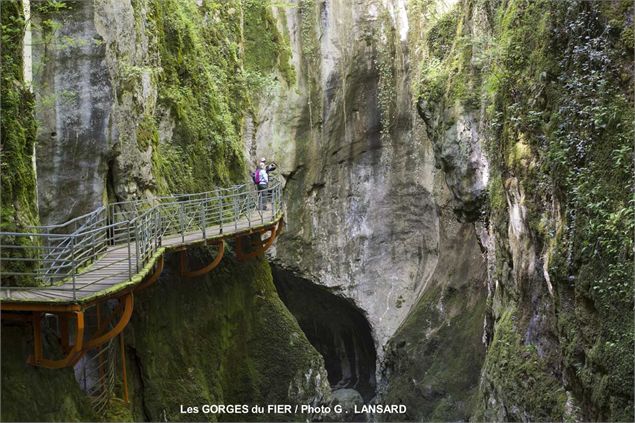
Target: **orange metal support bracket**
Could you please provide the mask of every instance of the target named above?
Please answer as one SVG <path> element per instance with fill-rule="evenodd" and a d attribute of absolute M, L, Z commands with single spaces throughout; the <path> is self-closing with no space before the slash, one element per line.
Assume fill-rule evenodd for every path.
<path fill-rule="evenodd" d="M 77 304 L 63 305 L 47 303 L 24 303 L 18 302 L 14 303 L 0 302 L 0 310 L 5 311 L 22 311 L 45 312 L 49 313 L 62 312 L 73 312 L 82 311 L 82 307 Z"/>
<path fill-rule="evenodd" d="M 75 339 L 75 343 L 66 356 L 62 359 L 56 360 L 45 359 L 43 356 L 42 346 L 41 321 L 41 312 L 34 312 L 33 319 L 34 341 L 34 355 L 28 358 L 27 362 L 32 365 L 53 369 L 67 367 L 72 365 L 81 357 L 82 353 L 83 341 L 85 325 L 84 320 L 84 311 L 74 312 L 76 325 Z"/>
<path fill-rule="evenodd" d="M 221 240 L 213 242 L 218 245 L 218 251 L 216 256 L 214 260 L 206 266 L 200 269 L 193 271 L 187 271 L 187 250 L 181 250 L 180 254 L 180 258 L 179 267 L 181 276 L 192 278 L 200 276 L 209 272 L 216 268 L 219 264 L 224 255 L 225 245 L 224 241 Z"/>
<path fill-rule="evenodd" d="M 134 303 L 132 291 L 123 297 L 124 306 L 121 318 L 111 330 L 104 334 L 90 340 L 85 344 L 84 350 L 89 350 L 98 347 L 116 336 L 124 330 L 129 321 L 132 314 Z"/>
<path fill-rule="evenodd" d="M 236 252 L 238 260 L 241 261 L 258 256 L 264 253 L 272 244 L 276 236 L 277 230 L 276 226 L 272 226 L 274 227 L 269 228 L 270 236 L 267 240 L 261 242 L 262 245 L 258 246 L 254 251 L 246 252 L 244 251 L 243 238 L 249 238 L 247 237 L 236 237 Z M 261 231 L 260 236 L 266 231 L 266 230 L 262 232 Z"/>
<path fill-rule="evenodd" d="M 122 309 L 122 305 L 120 302 L 115 308 L 110 315 L 108 319 L 105 323 L 100 323 L 98 318 L 98 326 L 96 332 L 92 336 L 93 339 L 105 333 L 109 330 L 109 326 L 118 315 Z"/>
<path fill-rule="evenodd" d="M 164 265 L 164 257 L 165 256 L 161 255 L 157 264 L 157 266 L 154 272 L 147 280 L 143 282 L 134 289 L 135 292 L 138 292 L 150 286 L 155 283 L 158 279 L 163 269 Z"/>

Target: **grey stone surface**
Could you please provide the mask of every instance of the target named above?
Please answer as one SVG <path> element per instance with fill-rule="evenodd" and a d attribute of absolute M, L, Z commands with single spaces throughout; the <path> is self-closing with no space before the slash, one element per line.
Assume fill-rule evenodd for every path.
<path fill-rule="evenodd" d="M 155 182 L 152 173 L 152 146 L 141 148 L 137 141 L 137 126 L 142 116 L 155 114 L 157 94 L 156 83 L 152 73 L 158 59 L 149 46 L 148 36 L 143 26 L 145 10 L 141 7 L 134 10 L 130 1 L 111 0 L 67 1 L 67 7 L 56 13 L 51 19 L 60 27 L 52 33 L 34 30 L 34 90 L 37 95 L 38 142 L 37 151 L 38 191 L 41 220 L 44 224 L 61 223 L 101 206 L 109 196 L 113 200 L 124 200 L 152 195 Z M 42 28 L 41 21 L 48 18 L 34 13 L 35 28 Z M 162 126 L 169 128 L 169 116 L 164 116 L 168 123 Z"/>
<path fill-rule="evenodd" d="M 95 12 L 93 2 L 72 2 L 67 10 L 58 17 L 59 28 L 50 39 L 40 32 L 34 34 L 34 63 L 38 64 L 33 76 L 37 102 L 36 116 L 39 124 L 37 154 L 38 185 L 39 205 L 41 220 L 44 224 L 64 222 L 71 217 L 83 214 L 101 205 L 112 134 L 112 105 L 113 99 L 112 84 L 108 74 L 103 39 L 96 29 L 93 18 Z M 42 17 L 34 13 L 34 21 L 41 26 Z"/>
<path fill-rule="evenodd" d="M 365 313 L 373 332 L 380 362 L 384 346 L 432 281 L 432 275 L 450 271 L 437 268 L 440 253 L 452 257 L 452 251 L 440 251 L 439 206 L 446 205 L 451 197 L 442 173 L 436 168 L 435 150 L 426 133 L 424 121 L 418 117 L 411 87 L 412 63 L 416 61 L 418 35 L 410 32 L 406 2 L 399 0 L 384 2 L 368 0 L 351 2 L 335 0 L 315 3 L 311 12 L 305 7 L 287 9 L 278 13 L 281 29 L 287 31 L 291 46 L 292 60 L 298 76 L 296 85 L 289 87 L 282 82 L 271 90 L 260 108 L 256 134 L 256 155 L 270 157 L 279 163 L 286 182 L 288 226 L 278 242 L 273 258 L 281 266 L 317 284 L 323 285 L 351 300 Z M 474 231 L 463 231 L 466 242 L 475 239 Z M 312 33 L 318 41 L 314 50 L 309 49 Z M 464 155 L 454 159 L 466 168 Z M 460 184 L 470 185 L 459 175 Z"/>

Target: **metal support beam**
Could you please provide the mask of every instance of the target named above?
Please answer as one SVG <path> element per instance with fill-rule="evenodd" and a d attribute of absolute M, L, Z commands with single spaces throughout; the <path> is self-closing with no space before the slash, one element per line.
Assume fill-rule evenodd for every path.
<path fill-rule="evenodd" d="M 270 236 L 264 241 L 261 240 L 260 245 L 256 245 L 254 250 L 247 252 L 245 250 L 244 241 L 250 240 L 249 236 L 240 236 L 236 237 L 236 251 L 237 257 L 239 261 L 244 261 L 251 258 L 261 255 L 271 246 L 276 237 L 277 228 L 274 225 L 273 227 L 266 229 L 261 232 L 259 232 L 259 236 L 268 231 L 270 232 Z"/>
<path fill-rule="evenodd" d="M 214 242 L 218 247 L 218 251 L 216 256 L 214 260 L 206 266 L 200 269 L 193 271 L 187 271 L 187 250 L 181 250 L 180 255 L 179 268 L 181 276 L 192 278 L 200 276 L 205 274 L 211 271 L 217 267 L 220 263 L 221 259 L 223 258 L 225 247 L 224 240 Z"/>

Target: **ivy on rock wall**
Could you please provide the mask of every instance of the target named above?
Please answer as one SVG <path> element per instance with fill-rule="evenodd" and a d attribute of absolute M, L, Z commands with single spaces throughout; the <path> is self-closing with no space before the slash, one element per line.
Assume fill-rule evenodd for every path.
<path fill-rule="evenodd" d="M 632 62 L 632 27 L 627 20 L 633 15 L 632 2 L 511 2 L 498 16 L 499 48 L 486 84 L 492 102 L 488 110 L 493 132 L 489 151 L 498 184 L 514 177 L 519 179 L 525 191 L 528 222 L 536 243 L 546 252 L 551 280 L 556 286 L 557 327 L 564 369 L 563 384 L 577 396 L 583 418 L 605 420 L 632 420 L 633 370 L 632 272 L 634 219 L 633 212 L 633 119 L 632 74 L 626 70 Z M 545 415 L 557 419 L 560 414 Z"/>

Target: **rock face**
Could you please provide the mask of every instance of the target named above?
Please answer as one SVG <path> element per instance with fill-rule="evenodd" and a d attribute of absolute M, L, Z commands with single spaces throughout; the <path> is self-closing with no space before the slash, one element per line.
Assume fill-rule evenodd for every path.
<path fill-rule="evenodd" d="M 286 180 L 288 226 L 277 245 L 274 260 L 278 266 L 353 302 L 362 311 L 370 326 L 377 351 L 377 386 L 391 401 L 407 403 L 411 410 L 410 418 L 464 418 L 470 414 L 485 348 L 480 344 L 485 300 L 486 265 L 473 224 L 458 222 L 452 210 L 473 220 L 483 196 L 487 177 L 480 166 L 484 163 L 475 123 L 466 121 L 447 130 L 445 148 L 430 142 L 424 121 L 417 115 L 412 87 L 413 68 L 420 56 L 418 14 L 401 1 L 380 2 L 300 1 L 292 8 L 278 11 L 279 27 L 288 33 L 297 80 L 290 87 L 282 80 L 265 95 L 257 120 L 255 139 L 257 155 L 276 159 Z M 468 343 L 473 354 L 452 361 L 442 370 L 430 361 L 420 366 L 407 365 L 421 360 L 417 353 L 440 349 L 439 358 L 462 342 Z M 435 326 L 423 337 L 417 325 L 434 314 Z M 437 332 L 446 325 L 454 325 L 461 334 L 452 345 L 449 331 Z M 448 408 L 457 407 L 457 413 L 433 412 L 441 401 Z M 431 367 L 437 376 L 435 381 L 422 380 Z M 458 374 L 472 374 L 450 389 Z M 454 174 L 440 172 L 436 166 L 459 170 Z M 434 393 L 423 399 L 417 394 L 427 389 Z M 445 165 L 441 166 L 435 153 L 444 155 Z M 463 152 L 466 139 L 472 147 Z"/>
<path fill-rule="evenodd" d="M 633 74 L 624 67 L 632 57 L 632 28 L 628 28 L 633 5 L 627 2 L 600 3 L 540 1 L 531 3 L 474 1 L 461 3 L 434 21 L 424 37 L 428 53 L 420 77 L 419 113 L 425 122 L 439 162 L 456 201 L 469 211 L 462 218 L 474 221 L 488 259 L 488 296 L 483 339 L 487 348 L 472 420 L 633 420 L 632 359 L 633 323 L 613 316 L 632 315 L 632 298 L 620 300 L 621 288 L 632 289 L 632 281 L 619 269 L 632 259 L 632 240 L 621 235 L 632 228 L 632 220 L 613 226 L 611 216 L 626 214 L 624 193 L 610 188 L 616 185 L 632 187 L 632 164 L 617 165 L 610 160 L 633 148 L 625 139 L 632 137 L 632 125 L 626 130 L 622 118 L 634 115 L 631 107 Z M 616 111 L 611 120 L 601 118 L 607 110 Z M 597 367 L 595 363 L 612 361 L 610 368 Z M 598 85 L 604 86 L 605 95 L 593 90 Z"/>
<path fill-rule="evenodd" d="M 288 34 L 297 80 L 289 88 L 283 80 L 269 92 L 258 114 L 255 139 L 258 155 L 276 158 L 285 177 L 288 202 L 288 227 L 277 246 L 275 260 L 283 267 L 352 300 L 366 314 L 381 358 L 384 346 L 429 284 L 441 255 L 453 252 L 439 250 L 439 205 L 447 195 L 447 189 L 435 168 L 433 148 L 412 104 L 410 52 L 415 43 L 410 36 L 406 3 L 401 1 L 384 2 L 300 1 L 295 6 L 278 12 L 279 24 Z M 467 241 L 476 239 L 474 233 L 463 232 Z"/>
<path fill-rule="evenodd" d="M 86 395 L 81 391 L 79 385 L 75 382 L 72 369 L 46 369 L 36 368 L 26 364 L 26 357 L 32 353 L 32 326 L 23 323 L 16 325 L 3 323 L 1 334 L 2 355 L 1 366 L 3 387 L 1 391 L 2 408 L 1 413 L 2 421 L 93 421 L 97 418 Z M 51 348 L 61 355 L 61 348 L 55 336 L 45 329 L 45 347 Z"/>
<path fill-rule="evenodd" d="M 208 2 L 198 5 L 193 1 L 158 1 L 78 0 L 65 2 L 61 9 L 53 9 L 47 4 L 35 3 L 33 9 L 34 29 L 34 89 L 37 98 L 38 142 L 38 178 L 40 215 L 44 224 L 60 223 L 90 211 L 106 203 L 146 197 L 166 192 L 203 192 L 217 185 L 243 180 L 244 166 L 240 143 L 243 118 L 249 106 L 244 76 L 235 73 L 242 65 L 242 57 L 232 53 L 222 62 L 214 61 L 221 53 L 238 51 L 240 41 L 240 16 L 236 11 L 240 2 L 225 2 L 221 9 Z"/>
<path fill-rule="evenodd" d="M 632 185 L 632 163 L 621 162 L 633 149 L 626 139 L 632 135 L 632 72 L 626 65 L 632 58 L 629 2 L 503 2 L 480 1 L 415 3 L 302 1 L 277 12 L 279 28 L 287 33 L 297 80 L 290 85 L 281 78 L 263 96 L 249 150 L 278 161 L 287 184 L 289 226 L 277 245 L 274 259 L 280 267 L 352 301 L 365 314 L 373 334 L 382 375 L 378 379 L 383 397 L 412 404 L 410 418 L 507 420 L 632 419 L 632 365 L 627 350 L 633 339 L 633 324 L 615 316 L 632 315 L 632 297 L 622 295 L 632 289 L 624 264 L 632 260 L 632 220 L 626 196 L 612 187 Z M 456 334 L 470 346 L 474 363 L 455 353 L 446 325 L 459 324 Z M 434 360 L 408 366 L 436 353 L 453 356 L 445 370 Z M 467 370 L 463 386 L 451 386 L 449 372 Z M 598 363 L 615 359 L 618 364 L 608 370 Z M 416 334 L 420 325 L 429 326 L 430 334 Z M 468 269 L 460 280 L 455 279 L 457 269 Z M 405 393 L 399 384 L 413 387 Z M 606 96 L 595 89 L 606 87 Z"/>
<path fill-rule="evenodd" d="M 633 420 L 632 302 L 633 216 L 632 204 L 633 62 L 632 1 L 520 1 L 299 0 L 276 5 L 256 1 L 98 0 L 66 2 L 64 10 L 35 9 L 35 21 L 67 24 L 40 37 L 56 47 L 35 52 L 43 67 L 36 74 L 39 121 L 38 176 L 40 210 L 44 223 L 62 221 L 109 201 L 149 196 L 168 191 L 204 191 L 217 184 L 245 179 L 244 154 L 276 160 L 286 184 L 286 227 L 272 256 L 277 286 L 297 325 L 274 291 L 267 264 L 260 262 L 247 267 L 248 278 L 237 280 L 239 269 L 230 262 L 212 277 L 214 285 L 183 281 L 181 289 L 168 287 L 175 277 L 169 265 L 163 281 L 140 302 L 128 345 L 137 419 L 192 419 L 174 411 L 183 397 L 199 401 L 330 402 L 329 388 L 355 389 L 363 400 L 406 404 L 407 415 L 381 415 L 381 420 Z M 70 416 L 83 417 L 81 399 L 64 397 Z M 180 318 L 193 310 L 205 310 L 214 305 L 204 319 Z M 34 204 L 18 194 L 10 197 L 16 208 Z M 338 393 L 334 401 L 347 394 L 347 403 L 361 400 L 352 391 Z M 23 136 L 11 148 L 29 146 Z M 33 172 L 16 167 L 29 181 Z M 172 319 L 157 323 L 166 310 Z M 184 349 L 194 337 L 193 352 Z M 174 346 L 158 341 L 175 338 Z"/>
<path fill-rule="evenodd" d="M 107 167 L 107 158 L 112 138 L 112 111 L 113 93 L 105 59 L 105 46 L 95 27 L 93 2 L 70 2 L 69 7 L 58 20 L 59 29 L 47 28 L 45 22 L 46 14 L 34 9 L 35 26 L 44 28 L 37 33 L 34 51 L 34 62 L 40 64 L 35 73 L 34 88 L 37 96 L 38 144 L 37 153 L 39 205 L 43 223 L 61 223 L 73 216 L 81 215 L 102 205 Z"/>

